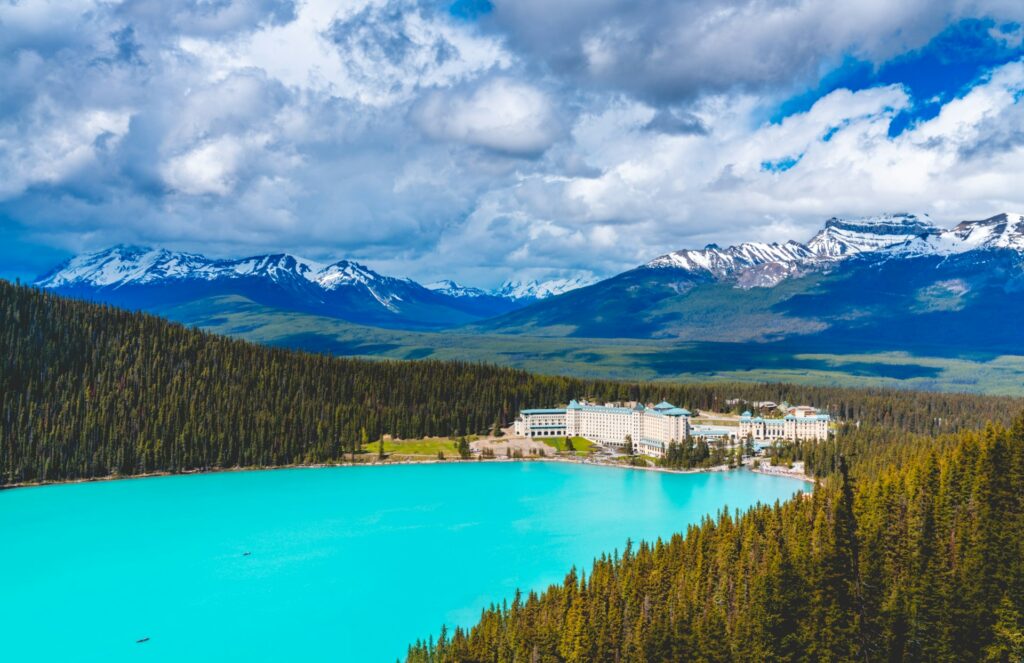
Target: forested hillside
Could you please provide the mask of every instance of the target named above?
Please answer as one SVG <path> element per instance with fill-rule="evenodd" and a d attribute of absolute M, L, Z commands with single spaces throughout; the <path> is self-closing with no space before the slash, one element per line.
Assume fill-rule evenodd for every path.
<path fill-rule="evenodd" d="M 644 384 L 538 376 L 511 369 L 456 362 L 399 362 L 344 359 L 263 347 L 194 330 L 155 317 L 69 299 L 0 281 L 0 484 L 244 466 L 271 466 L 339 460 L 364 433 L 371 440 L 385 433 L 405 438 L 484 431 L 496 421 L 509 422 L 521 407 L 566 403 L 570 398 L 666 400 L 692 408 L 719 408 L 726 398 L 789 400 L 824 407 L 836 417 L 905 432 L 935 434 L 975 427 L 988 420 L 1006 422 L 1021 402 L 1011 398 L 779 385 L 733 384 L 690 385 Z"/>
<path fill-rule="evenodd" d="M 756 508 L 742 515 L 724 512 L 666 541 L 627 546 L 621 555 L 601 556 L 585 574 L 573 570 L 561 584 L 486 610 L 475 627 L 440 633 L 438 640 L 410 648 L 408 663 L 652 661 L 1024 661 L 1024 418 L 1008 429 L 995 427 L 934 440 L 874 440 L 857 432 L 822 453 L 833 453 L 837 472 L 808 498 Z M 848 473 L 842 451 L 860 450 Z"/>
<path fill-rule="evenodd" d="M 355 440 L 387 432 L 406 437 L 476 431 L 512 417 L 520 406 L 563 403 L 572 398 L 668 400 L 696 408 L 716 407 L 727 398 L 788 400 L 815 404 L 848 421 L 833 442 L 784 449 L 826 480 L 809 498 L 711 518 L 666 542 L 628 546 L 622 554 L 603 557 L 586 573 L 571 572 L 564 583 L 486 611 L 478 625 L 411 648 L 410 662 L 485 661 L 1022 660 L 1024 640 L 1024 420 L 1009 422 L 1022 403 L 1008 398 L 766 385 L 678 385 L 583 381 L 464 363 L 362 361 L 284 351 L 215 336 L 154 318 L 0 283 L 0 478 L 7 483 L 240 466 L 270 466 L 341 459 Z"/>

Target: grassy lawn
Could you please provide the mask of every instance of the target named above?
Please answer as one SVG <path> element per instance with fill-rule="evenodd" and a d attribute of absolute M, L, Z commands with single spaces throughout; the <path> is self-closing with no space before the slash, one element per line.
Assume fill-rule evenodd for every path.
<path fill-rule="evenodd" d="M 440 450 L 448 458 L 458 458 L 455 441 L 448 438 L 426 438 L 424 439 L 398 440 L 384 440 L 384 452 L 391 455 L 436 457 Z M 375 441 L 366 445 L 365 449 L 368 454 L 377 454 L 379 442 Z"/>
<path fill-rule="evenodd" d="M 592 442 L 582 437 L 576 436 L 571 438 L 573 446 L 578 455 L 585 455 L 591 453 L 593 445 Z M 539 441 L 556 448 L 560 452 L 566 452 L 565 437 L 555 437 L 553 438 L 539 438 Z"/>

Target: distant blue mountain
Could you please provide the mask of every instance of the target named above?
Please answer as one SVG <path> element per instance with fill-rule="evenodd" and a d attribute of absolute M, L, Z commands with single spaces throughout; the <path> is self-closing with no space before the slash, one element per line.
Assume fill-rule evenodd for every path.
<path fill-rule="evenodd" d="M 502 290 L 491 293 L 446 281 L 427 288 L 412 280 L 384 276 L 356 262 L 344 260 L 326 265 L 287 254 L 271 254 L 231 260 L 211 259 L 201 255 L 144 247 L 120 245 L 72 258 L 37 280 L 36 285 L 71 296 L 160 313 L 181 304 L 231 295 L 241 296 L 259 304 L 283 310 L 326 316 L 366 325 L 414 330 L 426 330 L 448 328 L 499 315 L 572 287 L 572 281 L 504 285 Z"/>

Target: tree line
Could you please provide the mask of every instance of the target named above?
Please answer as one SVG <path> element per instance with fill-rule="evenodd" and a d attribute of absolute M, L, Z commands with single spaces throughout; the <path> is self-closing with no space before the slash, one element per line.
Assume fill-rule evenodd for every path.
<path fill-rule="evenodd" d="M 237 467 L 273 466 L 341 461 L 351 449 L 387 434 L 401 438 L 482 433 L 514 419 L 520 408 L 565 404 L 571 399 L 669 401 L 700 409 L 726 409 L 726 399 L 787 401 L 813 404 L 847 420 L 912 434 L 941 434 L 978 426 L 986 420 L 1005 422 L 1021 402 L 1014 398 L 767 384 L 703 384 L 635 383 L 533 375 L 519 370 L 465 362 L 360 360 L 276 349 L 202 332 L 152 316 L 60 297 L 37 289 L 0 282 L 0 484 Z"/>

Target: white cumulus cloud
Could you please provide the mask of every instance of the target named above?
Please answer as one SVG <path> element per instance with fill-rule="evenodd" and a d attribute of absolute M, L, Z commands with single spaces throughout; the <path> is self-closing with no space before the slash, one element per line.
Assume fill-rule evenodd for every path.
<path fill-rule="evenodd" d="M 545 93 L 535 87 L 505 78 L 490 81 L 467 93 L 453 92 L 433 95 L 424 102 L 418 113 L 419 119 L 426 132 L 438 138 L 448 139 L 515 155 L 535 155 L 544 151 L 557 137 L 559 124 L 551 101 Z"/>

